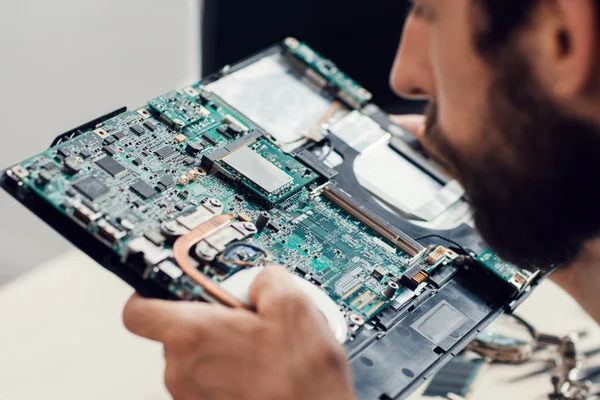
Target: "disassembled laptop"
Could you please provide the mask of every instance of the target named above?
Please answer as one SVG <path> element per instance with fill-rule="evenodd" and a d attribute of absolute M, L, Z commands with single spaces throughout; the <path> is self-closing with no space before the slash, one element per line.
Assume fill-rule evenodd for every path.
<path fill-rule="evenodd" d="M 195 84 L 150 100 L 145 106 L 131 111 L 123 108 L 59 136 L 49 149 L 4 171 L 1 186 L 91 257 L 148 297 L 216 302 L 227 306 L 248 308 L 247 289 L 266 262 L 286 265 L 326 318 L 337 339 L 346 346 L 360 399 L 403 399 L 457 353 L 501 313 L 513 310 L 542 278 L 533 266 L 518 267 L 503 261 L 486 246 L 472 226 L 461 186 L 424 154 L 415 139 L 388 119 L 387 115 L 373 103 L 371 94 L 307 45 L 291 38 Z"/>

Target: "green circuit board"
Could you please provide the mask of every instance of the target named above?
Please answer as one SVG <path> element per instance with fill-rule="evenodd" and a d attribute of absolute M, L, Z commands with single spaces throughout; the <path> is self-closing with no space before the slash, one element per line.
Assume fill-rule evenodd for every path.
<path fill-rule="evenodd" d="M 372 94 L 339 69 L 332 61 L 323 57 L 308 45 L 290 37 L 285 40 L 283 44 L 291 54 L 308 67 L 307 78 L 319 86 L 323 88 L 330 86 L 332 90 L 334 97 L 337 97 L 348 105 L 353 108 L 360 108 L 372 100 Z"/>
<path fill-rule="evenodd" d="M 130 241 L 148 234 L 160 233 L 163 224 L 196 211 L 204 199 L 217 199 L 223 204 L 223 213 L 233 213 L 255 222 L 261 213 L 269 212 L 269 225 L 248 238 L 271 254 L 271 261 L 285 265 L 292 271 L 319 285 L 343 307 L 369 321 L 392 300 L 381 295 L 389 280 L 398 280 L 413 258 L 320 195 L 313 196 L 309 186 L 323 183 L 318 174 L 278 148 L 268 135 L 223 101 L 196 85 L 152 100 L 149 107 L 123 113 L 69 141 L 26 160 L 18 166 L 25 172 L 22 182 L 62 212 L 79 222 L 88 233 L 98 236 L 117 254 L 126 258 Z M 168 282 L 168 291 L 187 297 L 201 293 L 202 288 L 183 275 Z M 263 177 L 247 172 L 250 163 L 269 163 L 269 178 L 281 185 L 269 188 Z M 215 281 L 222 281 L 238 270 L 234 268 L 225 272 L 203 271 Z M 151 270 L 148 279 L 165 280 L 160 270 Z M 448 259 L 432 265 L 422 261 L 422 268 L 430 272 Z M 251 160 L 242 159 L 240 165 L 230 158 L 242 153 Z M 173 244 L 166 240 L 158 246 L 168 252 Z M 238 125 L 230 132 L 231 123 Z"/>
<path fill-rule="evenodd" d="M 421 248 L 411 254 L 377 232 L 321 192 L 330 182 L 327 177 L 279 148 L 272 136 L 218 96 L 195 84 L 152 99 L 142 108 L 121 113 L 66 141 L 28 159 L 8 170 L 7 174 L 80 225 L 82 232 L 93 236 L 123 260 L 123 268 L 134 266 L 136 272 L 181 299 L 201 298 L 204 288 L 177 267 L 173 253 L 173 243 L 180 237 L 202 225 L 198 216 L 232 214 L 234 219 L 230 229 L 200 242 L 216 251 L 216 258 L 207 258 L 197 248 L 189 254 L 198 270 L 217 283 L 222 282 L 248 266 L 268 261 L 285 265 L 292 272 L 322 288 L 346 314 L 355 316 L 355 320 L 369 321 L 409 288 L 414 289 L 439 267 L 451 262 L 457 254 L 440 247 Z M 370 100 L 370 94 L 303 43 L 286 39 L 284 47 L 339 90 L 338 97 L 359 107 Z M 520 289 L 532 280 L 532 275 L 500 259 L 489 250 L 478 258 L 481 264 L 505 281 Z M 233 225 L 249 223 L 254 230 L 243 233 Z M 391 295 L 386 291 L 393 282 L 398 290 Z M 131 256 L 144 253 L 143 261 Z"/>
<path fill-rule="evenodd" d="M 537 274 L 537 273 L 526 270 L 519 267 L 502 259 L 489 248 L 476 259 L 486 268 L 501 279 L 518 290 L 522 290 Z"/>

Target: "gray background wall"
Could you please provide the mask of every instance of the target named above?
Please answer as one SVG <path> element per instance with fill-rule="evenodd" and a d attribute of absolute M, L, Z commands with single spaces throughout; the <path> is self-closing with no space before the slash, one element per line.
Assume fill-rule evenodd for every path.
<path fill-rule="evenodd" d="M 0 2 L 0 167 L 4 168 L 46 148 L 56 135 L 121 106 L 137 107 L 154 96 L 197 80 L 199 75 L 199 24 L 200 0 L 20 0 Z M 0 193 L 0 284 L 69 249 L 68 243 L 4 193 Z"/>

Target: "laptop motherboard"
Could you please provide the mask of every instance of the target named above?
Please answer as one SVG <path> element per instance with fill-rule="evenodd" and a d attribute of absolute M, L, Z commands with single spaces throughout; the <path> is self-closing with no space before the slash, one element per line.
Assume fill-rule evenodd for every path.
<path fill-rule="evenodd" d="M 59 136 L 51 148 L 4 171 L 1 186 L 90 255 L 145 295 L 171 299 L 210 301 L 230 306 L 252 308 L 228 281 L 271 263 L 286 265 L 290 272 L 330 298 L 314 297 L 340 342 L 346 344 L 352 359 L 363 359 L 361 352 L 443 286 L 455 274 L 463 273 L 502 290 L 481 302 L 488 305 L 490 316 L 526 292 L 537 277 L 536 270 L 520 268 L 505 262 L 484 246 L 472 246 L 481 242 L 472 228 L 466 241 L 417 228 L 408 231 L 371 210 L 340 176 L 341 168 L 325 161 L 335 151 L 352 151 L 344 137 L 344 119 L 349 118 L 386 139 L 389 134 L 380 121 L 363 111 L 372 106 L 371 94 L 310 47 L 290 37 L 281 44 L 235 67 L 240 71 L 267 57 L 275 57 L 289 75 L 327 101 L 327 112 L 319 116 L 309 129 L 275 135 L 268 119 L 258 121 L 230 104 L 210 86 L 235 70 L 228 68 L 217 76 L 155 98 L 142 107 L 131 111 L 123 109 Z M 438 358 L 449 352 L 423 322 L 422 326 L 411 326 L 432 344 Z M 451 317 L 452 309 L 478 322 L 455 305 L 437 313 L 441 323 L 462 320 Z M 408 394 L 409 382 L 395 391 L 381 388 L 381 399 Z M 369 399 L 374 392 L 369 388 L 362 396 Z M 456 344 L 470 330 L 465 328 Z M 247 289 L 251 281 L 241 283 Z"/>

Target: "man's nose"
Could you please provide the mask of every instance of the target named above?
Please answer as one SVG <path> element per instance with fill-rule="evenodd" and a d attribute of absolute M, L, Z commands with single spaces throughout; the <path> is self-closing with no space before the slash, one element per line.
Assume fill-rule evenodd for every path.
<path fill-rule="evenodd" d="M 402 37 L 390 78 L 390 84 L 395 93 L 402 97 L 409 99 L 417 100 L 421 99 L 430 100 L 434 93 L 434 81 L 430 62 L 429 43 L 429 29 L 426 23 L 417 19 L 413 15 L 409 15 L 406 21 Z"/>

